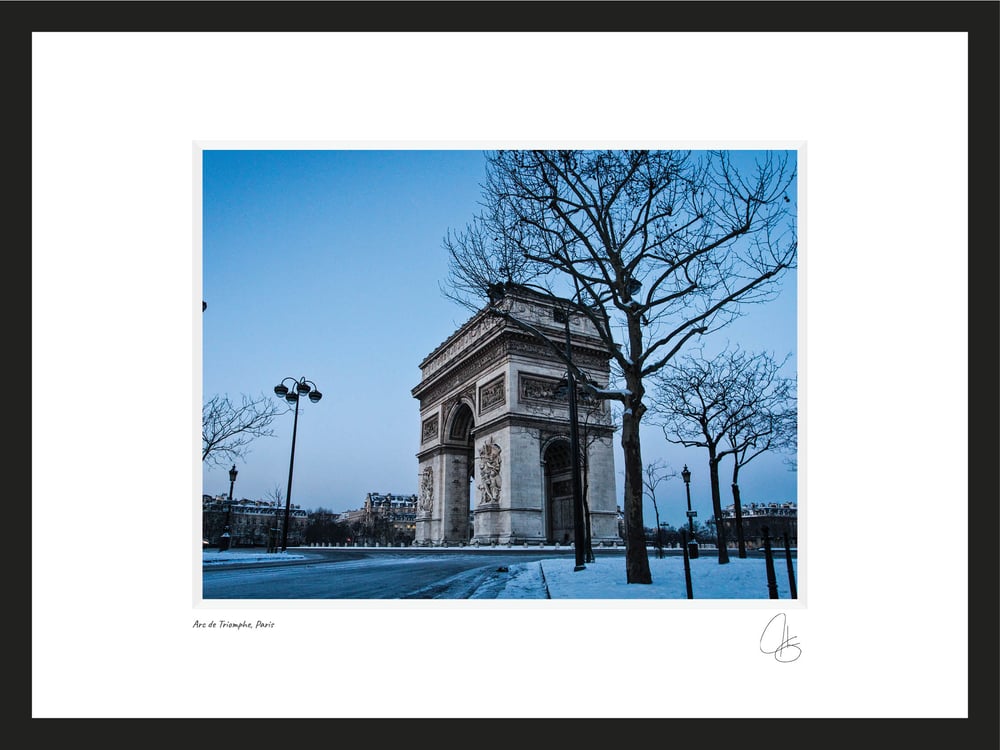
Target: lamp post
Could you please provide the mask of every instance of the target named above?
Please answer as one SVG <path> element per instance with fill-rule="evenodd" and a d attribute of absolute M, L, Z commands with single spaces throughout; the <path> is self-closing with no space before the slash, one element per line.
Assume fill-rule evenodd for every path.
<path fill-rule="evenodd" d="M 231 511 L 233 500 L 233 490 L 238 472 L 234 464 L 229 471 L 230 484 L 228 505 L 227 506 L 226 525 L 225 532 L 230 534 L 230 545 L 232 542 L 231 519 Z"/>
<path fill-rule="evenodd" d="M 286 552 L 290 509 L 295 448 L 299 402 L 302 396 L 307 396 L 311 402 L 316 403 L 323 397 L 313 382 L 307 380 L 303 377 L 297 380 L 286 376 L 274 389 L 274 393 L 280 398 L 284 398 L 289 404 L 294 404 L 295 408 L 294 412 L 293 429 L 285 507 L 281 550 Z M 292 381 L 293 385 L 292 390 L 283 384 L 287 381 Z"/>
<path fill-rule="evenodd" d="M 574 505 L 574 525 L 575 571 L 585 570 L 585 543 L 584 515 L 580 470 L 579 440 L 577 416 L 577 399 L 575 379 L 571 362 L 571 351 L 569 317 L 569 311 L 556 308 L 555 319 L 565 324 L 565 342 L 567 362 L 567 371 L 566 382 L 568 394 L 570 429 L 570 444 L 572 467 L 572 486 Z"/>
<path fill-rule="evenodd" d="M 693 518 L 697 515 L 696 511 L 692 511 L 691 507 L 690 486 L 691 473 L 686 464 L 685 464 L 681 472 L 683 480 L 685 484 L 687 500 L 687 514 L 690 538 L 687 542 L 690 558 L 697 558 L 699 553 L 693 527 Z"/>
<path fill-rule="evenodd" d="M 690 568 L 689 540 L 687 538 L 687 533 L 682 527 L 680 533 L 681 537 L 683 560 L 687 596 L 688 600 L 693 598 L 691 577 Z"/>

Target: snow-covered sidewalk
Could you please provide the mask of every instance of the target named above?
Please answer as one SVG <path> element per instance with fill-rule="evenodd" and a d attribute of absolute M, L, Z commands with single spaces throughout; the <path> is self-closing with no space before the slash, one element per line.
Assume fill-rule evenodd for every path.
<path fill-rule="evenodd" d="M 539 572 L 552 599 L 687 599 L 683 556 L 669 556 L 661 559 L 651 555 L 649 561 L 652 584 L 627 584 L 624 557 L 597 557 L 596 561 L 587 563 L 584 570 L 575 571 L 573 559 L 546 559 L 539 562 Z M 732 551 L 728 563 L 720 565 L 716 554 L 700 556 L 690 562 L 693 599 L 769 599 L 765 558 L 740 558 Z M 779 600 L 791 598 L 787 562 L 777 554 L 774 559 L 775 582 Z M 800 595 L 797 577 L 797 561 L 792 559 L 792 569 L 796 582 L 796 594 Z"/>
<path fill-rule="evenodd" d="M 203 566 L 208 566 L 220 564 L 267 562 L 277 562 L 306 559 L 307 556 L 299 553 L 285 551 L 281 552 L 268 553 L 259 549 L 233 549 L 222 551 L 213 548 L 203 549 L 203 556 L 202 560 Z"/>

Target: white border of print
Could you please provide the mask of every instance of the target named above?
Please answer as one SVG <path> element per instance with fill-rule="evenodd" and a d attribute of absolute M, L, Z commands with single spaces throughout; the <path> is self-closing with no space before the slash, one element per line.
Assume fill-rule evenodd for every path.
<path fill-rule="evenodd" d="M 966 415 L 946 405 L 963 402 L 966 389 L 966 35 L 958 33 L 727 34 L 708 57 L 700 53 L 715 34 L 600 34 L 603 61 L 628 61 L 587 70 L 587 87 L 570 80 L 563 96 L 603 91 L 609 106 L 564 107 L 549 88 L 524 86 L 538 69 L 552 69 L 594 40 L 586 34 L 259 34 L 203 33 L 40 33 L 33 35 L 33 389 L 60 389 L 60 399 L 33 401 L 34 423 L 61 427 L 34 456 L 60 456 L 60 474 L 34 474 L 33 533 L 46 535 L 46 554 L 33 545 L 33 711 L 35 717 L 260 717 L 262 709 L 245 691 L 267 696 L 265 716 L 382 718 L 387 706 L 370 698 L 390 685 L 401 687 L 400 717 L 964 717 L 967 703 L 966 614 L 967 507 L 940 499 L 966 496 Z M 529 628 L 515 611 L 450 609 L 404 612 L 373 606 L 347 610 L 285 609 L 273 634 L 192 631 L 190 513 L 177 513 L 198 483 L 190 475 L 192 382 L 199 310 L 192 310 L 192 143 L 217 141 L 356 142 L 679 142 L 807 142 L 809 275 L 801 289 L 808 376 L 809 603 L 788 616 L 804 651 L 801 659 L 783 665 L 758 650 L 763 612 L 566 608 L 532 615 Z M 955 531 L 948 556 L 899 555 L 897 545 L 865 544 L 844 522 L 859 517 L 897 540 L 920 539 L 927 517 L 945 518 Z M 876 425 L 892 424 L 896 435 L 923 434 L 928 413 L 952 439 L 919 458 L 901 441 L 886 441 Z M 269 689 L 265 670 L 249 679 L 233 668 L 247 655 L 276 664 L 296 690 Z M 935 181 L 949 186 L 926 212 L 918 155 L 935 143 Z M 917 359 L 926 335 L 948 330 L 949 356 Z M 663 57 L 698 60 L 697 74 L 662 79 Z M 954 247 L 952 281 L 942 289 L 936 257 L 941 246 Z M 909 291 L 933 286 L 935 306 L 912 304 Z M 747 93 L 746 59 L 769 78 Z M 947 632 L 947 648 L 924 647 Z M 530 43 L 531 58 L 507 53 Z"/>

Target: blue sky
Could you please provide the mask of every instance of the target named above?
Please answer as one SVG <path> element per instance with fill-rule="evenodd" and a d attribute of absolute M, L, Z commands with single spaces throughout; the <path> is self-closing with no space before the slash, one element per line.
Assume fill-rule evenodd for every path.
<path fill-rule="evenodd" d="M 419 362 L 470 316 L 471 312 L 444 297 L 439 288 L 447 274 L 447 255 L 441 244 L 448 229 L 462 229 L 478 210 L 486 164 L 482 150 L 268 149 L 213 147 L 202 152 L 202 297 L 208 306 L 203 314 L 202 349 L 203 399 L 216 394 L 273 396 L 273 387 L 284 378 L 308 378 L 324 393 L 321 402 L 300 405 L 291 502 L 306 508 L 324 507 L 338 512 L 360 507 L 367 492 L 416 493 L 419 405 L 409 392 L 420 380 Z M 779 298 L 706 341 L 708 351 L 729 341 L 794 356 L 784 372 L 794 374 L 797 330 L 795 274 L 788 274 Z M 286 491 L 293 416 L 288 413 L 274 421 L 275 436 L 256 439 L 239 470 L 234 496 L 263 500 L 277 488 Z M 662 459 L 678 472 L 685 462 L 692 472 L 692 504 L 702 522 L 711 516 L 706 450 L 669 446 L 658 428 L 647 426 L 643 435 L 644 461 Z M 740 472 L 743 502 L 797 501 L 797 476 L 777 457 L 760 457 Z M 660 521 L 685 524 L 686 497 L 678 477 L 658 486 Z M 203 489 L 209 495 L 229 492 L 228 466 L 203 466 Z M 616 441 L 616 481 L 620 503 L 623 486 L 621 453 Z M 723 505 L 729 503 L 728 462 L 722 463 Z M 643 514 L 647 526 L 656 523 L 651 503 Z"/>

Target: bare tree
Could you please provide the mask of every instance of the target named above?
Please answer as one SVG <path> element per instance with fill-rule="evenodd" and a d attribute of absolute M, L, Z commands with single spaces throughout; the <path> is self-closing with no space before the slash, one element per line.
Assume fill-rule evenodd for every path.
<path fill-rule="evenodd" d="M 663 460 L 659 459 L 646 465 L 644 470 L 643 485 L 644 495 L 650 499 L 653 505 L 656 522 L 656 532 L 658 555 L 659 559 L 663 557 L 663 548 L 662 533 L 660 525 L 658 505 L 656 497 L 657 488 L 662 482 L 677 476 L 677 472 L 669 467 Z"/>
<path fill-rule="evenodd" d="M 490 310 L 540 338 L 545 337 L 511 313 L 504 291 L 515 285 L 565 301 L 594 324 L 620 375 L 619 388 L 590 388 L 597 397 L 618 401 L 622 408 L 621 444 L 625 459 L 626 578 L 629 583 L 651 584 L 642 517 L 643 467 L 639 427 L 646 411 L 645 379 L 665 366 L 690 340 L 720 328 L 746 312 L 749 305 L 770 300 L 779 292 L 778 279 L 796 263 L 797 245 L 792 187 L 796 172 L 786 153 L 765 152 L 747 177 L 739 173 L 731 152 L 631 151 L 499 151 L 488 153 L 482 212 L 461 232 L 449 232 L 443 241 L 450 258 L 447 296 L 477 310 L 486 300 Z"/>
<path fill-rule="evenodd" d="M 778 449 L 784 453 L 783 462 L 788 468 L 789 471 L 797 472 L 797 413 L 796 415 L 795 425 L 789 425 L 785 432 L 785 438 Z"/>
<path fill-rule="evenodd" d="M 244 394 L 239 404 L 234 403 L 227 395 L 215 395 L 203 405 L 203 462 L 218 466 L 243 458 L 249 451 L 249 444 L 256 438 L 274 436 L 270 424 L 277 415 L 284 412 L 273 399 L 261 394 L 258 398 Z"/>
<path fill-rule="evenodd" d="M 274 527 L 277 531 L 280 527 L 280 511 L 284 498 L 284 491 L 280 485 L 281 484 L 276 483 L 273 488 L 266 493 L 266 498 L 275 504 L 275 522 Z"/>
<path fill-rule="evenodd" d="M 754 450 L 755 440 L 763 453 L 767 429 L 778 430 L 787 411 L 789 381 L 778 376 L 779 364 L 767 353 L 749 354 L 738 349 L 725 350 L 709 360 L 700 355 L 687 355 L 676 363 L 671 363 L 655 376 L 650 407 L 668 442 L 689 447 L 704 447 L 708 450 L 711 491 L 720 564 L 729 563 L 727 541 L 722 519 L 719 465 L 725 456 L 734 455 L 741 466 L 760 453 Z M 735 488 L 738 475 L 738 465 L 732 482 Z M 737 517 L 737 528 L 742 521 Z"/>
<path fill-rule="evenodd" d="M 796 466 L 795 453 L 797 446 L 797 410 L 794 378 L 781 377 L 778 373 L 781 365 L 766 353 L 760 353 L 749 358 L 738 385 L 742 392 L 738 397 L 733 399 L 730 408 L 743 414 L 745 418 L 732 420 L 732 426 L 727 435 L 733 461 L 731 489 L 733 497 L 738 556 L 745 559 L 746 551 L 742 520 L 742 510 L 739 483 L 739 471 L 757 457 L 769 451 L 776 451 L 791 454 L 784 460 L 792 466 Z"/>
<path fill-rule="evenodd" d="M 266 493 L 266 498 L 278 505 L 280 505 L 284 498 L 284 491 L 280 484 L 276 483 L 273 488 Z"/>

